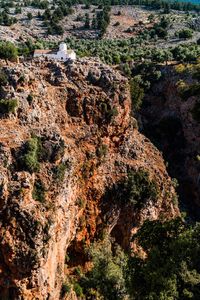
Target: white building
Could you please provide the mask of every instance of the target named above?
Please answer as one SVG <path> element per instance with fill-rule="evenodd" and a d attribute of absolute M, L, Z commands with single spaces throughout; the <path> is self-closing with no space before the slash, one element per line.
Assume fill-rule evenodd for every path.
<path fill-rule="evenodd" d="M 68 51 L 67 46 L 65 43 L 61 43 L 59 46 L 59 47 L 58 51 L 54 50 L 35 50 L 34 53 L 34 58 L 39 57 L 46 57 L 52 59 L 54 59 L 60 61 L 64 61 L 64 62 L 70 59 L 72 60 L 76 60 L 76 55 L 75 51 L 74 51 L 70 49 Z"/>

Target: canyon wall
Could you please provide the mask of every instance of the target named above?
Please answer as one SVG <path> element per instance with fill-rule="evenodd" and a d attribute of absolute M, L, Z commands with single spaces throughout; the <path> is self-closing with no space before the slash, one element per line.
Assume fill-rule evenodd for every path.
<path fill-rule="evenodd" d="M 167 173 L 161 153 L 155 147 L 147 138 L 138 132 L 136 120 L 131 116 L 131 103 L 128 80 L 116 71 L 96 60 L 81 59 L 74 63 L 62 64 L 40 60 L 14 64 L 1 61 L 1 70 L 8 80 L 0 89 L 1 99 L 16 99 L 18 104 L 13 112 L 1 113 L 0 124 L 0 280 L 0 299 L 59 299 L 61 286 L 67 273 L 65 262 L 66 251 L 77 258 L 75 264 L 84 264 L 83 248 L 101 235 L 103 231 L 108 231 L 125 250 L 131 247 L 131 237 L 146 219 L 168 219 L 179 215 L 173 183 Z M 157 196 L 153 198 L 146 196 L 145 203 L 139 206 L 132 205 L 126 198 L 126 193 L 120 195 L 120 186 L 127 181 L 130 172 L 143 172 L 150 182 L 154 182 L 157 190 Z"/>

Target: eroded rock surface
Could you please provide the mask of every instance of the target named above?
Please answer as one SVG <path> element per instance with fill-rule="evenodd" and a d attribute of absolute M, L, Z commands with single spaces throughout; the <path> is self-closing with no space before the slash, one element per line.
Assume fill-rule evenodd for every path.
<path fill-rule="evenodd" d="M 14 98 L 18 100 L 18 109 L 8 116 L 1 115 L 0 122 L 0 196 L 0 298 L 7 297 L 11 299 L 59 299 L 64 273 L 65 254 L 69 246 L 71 250 L 81 255 L 83 247 L 93 241 L 105 228 L 125 248 L 130 247 L 132 235 L 146 219 L 173 218 L 179 213 L 174 201 L 175 193 L 171 180 L 168 175 L 161 155 L 148 139 L 138 132 L 135 119 L 130 116 L 131 104 L 127 79 L 114 70 L 98 61 L 85 60 L 66 65 L 41 60 L 17 64 L 1 62 L 3 72 L 8 76 L 8 83 L 1 90 L 1 97 L 7 99 Z M 130 171 L 142 170 L 148 173 L 150 180 L 155 180 L 158 190 L 158 197 L 147 201 L 139 209 L 124 201 L 115 202 L 117 187 L 127 178 Z M 27 142 L 31 140 L 37 143 L 37 165 L 31 171 L 27 161 Z"/>

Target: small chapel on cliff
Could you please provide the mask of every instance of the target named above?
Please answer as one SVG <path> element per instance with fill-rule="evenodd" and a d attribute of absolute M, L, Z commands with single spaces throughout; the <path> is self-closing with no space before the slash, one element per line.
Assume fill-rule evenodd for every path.
<path fill-rule="evenodd" d="M 57 50 L 43 50 L 39 49 L 34 51 L 34 58 L 39 57 L 45 57 L 47 58 L 56 60 L 66 62 L 64 61 L 71 60 L 76 60 L 76 54 L 74 50 L 68 49 L 66 43 L 65 44 L 64 42 L 59 45 L 59 49 Z"/>

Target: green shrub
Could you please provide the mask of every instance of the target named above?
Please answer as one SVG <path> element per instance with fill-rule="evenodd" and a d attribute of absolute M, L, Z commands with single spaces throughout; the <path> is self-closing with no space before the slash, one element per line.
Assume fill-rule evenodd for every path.
<path fill-rule="evenodd" d="M 18 101 L 15 99 L 1 99 L 0 102 L 0 112 L 1 114 L 5 114 L 14 113 L 18 105 Z"/>
<path fill-rule="evenodd" d="M 82 288 L 78 283 L 74 283 L 74 284 L 73 288 L 77 296 L 78 297 L 82 297 L 83 295 L 83 289 Z"/>
<path fill-rule="evenodd" d="M 193 31 L 190 29 L 183 29 L 179 31 L 176 35 L 180 36 L 178 37 L 180 38 L 187 39 L 192 38 L 193 34 Z"/>
<path fill-rule="evenodd" d="M 33 16 L 32 13 L 28 12 L 27 15 L 28 20 L 32 20 Z"/>
<path fill-rule="evenodd" d="M 64 163 L 62 163 L 57 166 L 56 167 L 54 170 L 54 177 L 57 182 L 62 183 L 64 179 L 66 170 L 67 169 L 67 165 Z"/>
<path fill-rule="evenodd" d="M 36 172 L 38 172 L 40 168 L 39 160 L 38 155 L 39 157 L 39 141 L 37 137 L 33 137 L 28 141 L 26 142 L 25 147 L 25 153 L 21 158 L 21 163 L 24 168 L 31 173 Z"/>
<path fill-rule="evenodd" d="M 81 278 L 80 283 L 85 294 L 87 299 L 104 299 L 115 300 L 128 299 L 127 296 L 125 282 L 124 271 L 126 267 L 127 259 L 124 253 L 118 245 L 112 245 L 111 241 L 107 235 L 102 242 L 96 242 L 90 246 L 89 252 L 89 256 L 93 264 L 93 268 L 86 276 Z M 94 297 L 98 294 L 98 298 Z"/>
<path fill-rule="evenodd" d="M 9 42 L 8 42 L 2 41 L 4 42 L 0 42 L 0 58 L 2 59 L 15 60 L 17 59 L 17 55 L 18 53 L 17 49 L 13 43 Z"/>
<path fill-rule="evenodd" d="M 132 111 L 134 111 L 135 112 L 139 110 L 142 104 L 143 99 L 144 95 L 144 90 L 139 84 L 139 83 L 132 79 L 130 82 L 130 89 L 132 104 Z"/>
<path fill-rule="evenodd" d="M 155 181 L 150 179 L 148 172 L 142 169 L 137 170 L 139 171 L 130 171 L 128 175 L 128 179 L 125 181 L 123 189 L 124 190 L 123 197 L 122 201 L 127 201 L 135 206 L 140 207 L 142 206 L 149 200 L 155 201 L 157 198 L 159 193 L 158 188 L 158 187 Z"/>
<path fill-rule="evenodd" d="M 193 225 L 184 223 L 180 217 L 172 220 L 163 222 L 159 220 L 155 221 L 146 221 L 134 237 L 136 244 L 141 246 L 146 255 L 145 258 L 138 255 L 130 256 L 126 275 L 127 281 L 127 285 L 130 296 L 130 299 L 154 299 L 152 300 L 169 299 L 185 300 L 188 299 L 199 299 L 200 295 L 200 274 L 199 259 L 200 247 L 199 243 L 200 229 L 199 224 Z"/>
<path fill-rule="evenodd" d="M 158 198 L 159 194 L 159 189 L 157 184 L 154 179 L 150 179 L 149 175 L 147 171 L 143 169 L 136 170 L 130 170 L 127 177 L 122 181 L 117 184 L 119 185 L 114 185 L 109 189 L 106 192 L 104 197 L 106 202 L 116 203 L 121 206 L 128 205 L 135 207 L 136 209 L 140 209 L 144 207 L 147 202 L 150 201 L 155 203 Z"/>
<path fill-rule="evenodd" d="M 200 94 L 200 84 L 196 83 L 198 84 L 193 84 L 189 86 L 185 85 L 185 88 L 183 85 L 183 88 L 179 91 L 181 98 L 185 101 L 190 97 L 195 96 L 199 96 Z"/>
<path fill-rule="evenodd" d="M 104 102 L 101 102 L 99 105 L 100 109 L 104 116 L 105 120 L 109 123 L 118 115 L 118 111 L 116 107 L 115 106 L 111 107 L 108 103 Z"/>
<path fill-rule="evenodd" d="M 34 96 L 33 98 L 33 94 L 29 94 L 27 97 L 27 102 L 28 100 L 29 105 L 33 102 Z"/>
<path fill-rule="evenodd" d="M 105 157 L 107 153 L 108 149 L 108 146 L 105 144 L 104 144 L 100 145 L 101 146 L 97 149 L 96 153 L 99 158 Z"/>
<path fill-rule="evenodd" d="M 3 70 L 1 70 L 0 73 L 0 86 L 4 86 L 7 85 L 8 81 L 8 77 L 7 76 Z"/>
<path fill-rule="evenodd" d="M 43 183 L 43 182 L 39 179 L 35 181 L 33 190 L 32 195 L 33 199 L 34 199 L 42 203 L 44 203 L 45 199 L 45 187 Z"/>
<path fill-rule="evenodd" d="M 71 288 L 67 283 L 63 283 L 61 290 L 61 297 L 63 297 L 70 292 Z"/>

